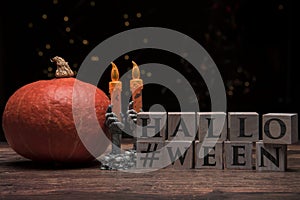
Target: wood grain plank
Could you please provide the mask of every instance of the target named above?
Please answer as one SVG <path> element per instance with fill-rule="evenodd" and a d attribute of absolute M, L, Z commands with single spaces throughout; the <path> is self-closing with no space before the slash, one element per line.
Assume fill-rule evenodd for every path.
<path fill-rule="evenodd" d="M 128 173 L 119 171 L 99 170 L 99 163 L 95 162 L 84 166 L 64 166 L 45 164 L 44 165 L 32 162 L 18 155 L 5 144 L 0 144 L 0 199 L 70 199 L 74 200 L 81 199 L 169 199 L 299 199 L 300 192 L 300 143 L 288 145 L 288 159 L 286 172 L 262 172 L 258 173 L 254 170 L 219 170 L 209 169 L 173 169 L 167 168 L 148 173 Z M 126 148 L 131 148 L 132 140 L 123 146 Z"/>

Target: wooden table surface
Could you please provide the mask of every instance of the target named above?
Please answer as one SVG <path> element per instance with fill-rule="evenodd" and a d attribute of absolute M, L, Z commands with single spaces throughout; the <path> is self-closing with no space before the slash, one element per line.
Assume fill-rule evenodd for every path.
<path fill-rule="evenodd" d="M 5 143 L 0 143 L 0 199 L 70 199 L 74 200 L 79 199 L 141 199 L 145 200 L 150 199 L 300 199 L 300 144 L 288 145 L 288 168 L 286 172 L 258 172 L 254 170 L 215 170 L 199 169 L 185 170 L 163 169 L 157 171 L 145 173 L 131 173 L 119 171 L 105 170 L 100 170 L 98 162 L 83 166 L 64 167 L 56 165 L 44 165 L 32 162 L 18 155 Z"/>

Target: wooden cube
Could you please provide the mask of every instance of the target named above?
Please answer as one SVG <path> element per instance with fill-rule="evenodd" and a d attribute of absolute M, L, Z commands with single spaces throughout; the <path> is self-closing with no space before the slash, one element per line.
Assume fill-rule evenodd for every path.
<path fill-rule="evenodd" d="M 143 153 L 157 151 L 162 149 L 165 145 L 165 140 L 159 138 L 152 140 L 148 139 L 138 138 L 136 144 L 136 152 L 139 153 Z"/>
<path fill-rule="evenodd" d="M 182 169 L 190 169 L 194 167 L 193 164 L 194 159 L 193 157 L 194 151 L 193 153 L 194 146 L 194 142 L 190 141 L 174 141 L 170 142 L 166 142 L 165 149 L 164 147 L 165 153 L 164 153 L 166 160 L 168 164 L 167 168 Z"/>
<path fill-rule="evenodd" d="M 202 143 L 196 140 L 195 145 L 195 168 L 199 168 L 199 169 L 203 168 L 210 169 L 223 169 L 223 142 L 217 141 L 218 142 L 206 141 Z"/>
<path fill-rule="evenodd" d="M 137 114 L 137 126 L 135 136 L 138 138 L 148 139 L 159 138 L 165 140 L 166 138 L 167 115 L 167 113 L 166 112 L 141 112 Z"/>
<path fill-rule="evenodd" d="M 240 141 L 225 141 L 224 143 L 225 157 L 225 168 L 230 169 L 252 169 L 252 152 L 253 144 L 252 142 Z"/>
<path fill-rule="evenodd" d="M 171 141 L 177 140 L 192 141 L 195 139 L 196 135 L 196 113 L 194 112 L 169 112 L 168 115 L 168 130 L 167 132 L 168 140 Z"/>
<path fill-rule="evenodd" d="M 160 169 L 165 167 L 164 160 L 166 160 L 163 153 L 163 149 L 164 147 L 165 141 L 161 139 L 161 140 L 156 139 L 154 140 L 138 138 L 137 140 L 136 149 L 137 153 L 136 168 L 141 169 L 149 169 L 147 170 L 156 169 Z"/>
<path fill-rule="evenodd" d="M 225 141 L 227 138 L 227 120 L 226 113 L 224 112 L 197 112 L 197 117 L 199 121 L 198 136 L 199 141 L 202 142 L 207 140 L 210 141 Z"/>
<path fill-rule="evenodd" d="M 298 142 L 298 115 L 294 113 L 269 113 L 263 115 L 262 123 L 263 142 L 265 143 L 278 144 L 292 144 Z"/>
<path fill-rule="evenodd" d="M 267 144 L 260 141 L 261 142 L 256 142 L 256 170 L 259 171 L 285 171 L 287 167 L 287 145 L 283 144 Z"/>
<path fill-rule="evenodd" d="M 259 117 L 258 113 L 254 112 L 229 112 L 228 115 L 229 141 L 250 141 L 255 142 L 259 140 Z"/>
<path fill-rule="evenodd" d="M 151 152 L 137 153 L 136 168 L 139 169 L 154 170 L 161 169 L 165 167 L 166 167 L 165 161 L 166 159 L 163 151 L 153 151 Z"/>

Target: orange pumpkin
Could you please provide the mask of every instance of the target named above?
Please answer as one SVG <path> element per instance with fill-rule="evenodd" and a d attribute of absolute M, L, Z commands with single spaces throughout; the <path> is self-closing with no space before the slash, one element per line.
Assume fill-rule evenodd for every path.
<path fill-rule="evenodd" d="M 96 111 L 96 120 L 109 138 L 108 132 L 105 126 L 105 113 L 110 101 L 104 92 L 92 84 L 86 83 L 74 78 L 70 77 L 74 75 L 67 63 L 61 57 L 56 57 L 51 61 L 56 62 L 58 68 L 56 71 L 56 78 L 49 80 L 41 80 L 26 85 L 17 90 L 9 99 L 4 110 L 2 124 L 6 139 L 11 148 L 21 155 L 29 159 L 36 161 L 71 163 L 78 162 L 87 162 L 96 159 L 87 149 L 78 135 L 74 119 L 74 110 L 80 120 L 80 131 L 83 132 L 83 137 L 87 140 L 92 141 L 99 137 L 99 132 L 95 131 L 93 126 L 89 126 L 92 119 Z M 102 147 L 97 147 L 97 140 L 93 149 L 97 152 L 97 148 L 101 149 Z M 73 86 L 76 81 L 76 87 Z"/>

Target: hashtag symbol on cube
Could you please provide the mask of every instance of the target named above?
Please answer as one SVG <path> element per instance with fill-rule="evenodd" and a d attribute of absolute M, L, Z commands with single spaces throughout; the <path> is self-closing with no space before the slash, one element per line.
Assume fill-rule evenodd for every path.
<path fill-rule="evenodd" d="M 155 157 L 155 154 L 161 153 L 158 151 L 153 151 L 155 152 L 150 152 L 145 154 L 145 157 L 142 157 L 139 159 L 144 161 L 143 163 L 143 167 L 146 167 L 148 161 L 150 162 L 149 165 L 149 167 L 152 167 L 154 159 L 155 160 L 159 160 L 159 157 Z M 151 156 L 149 155 L 152 154 Z"/>

